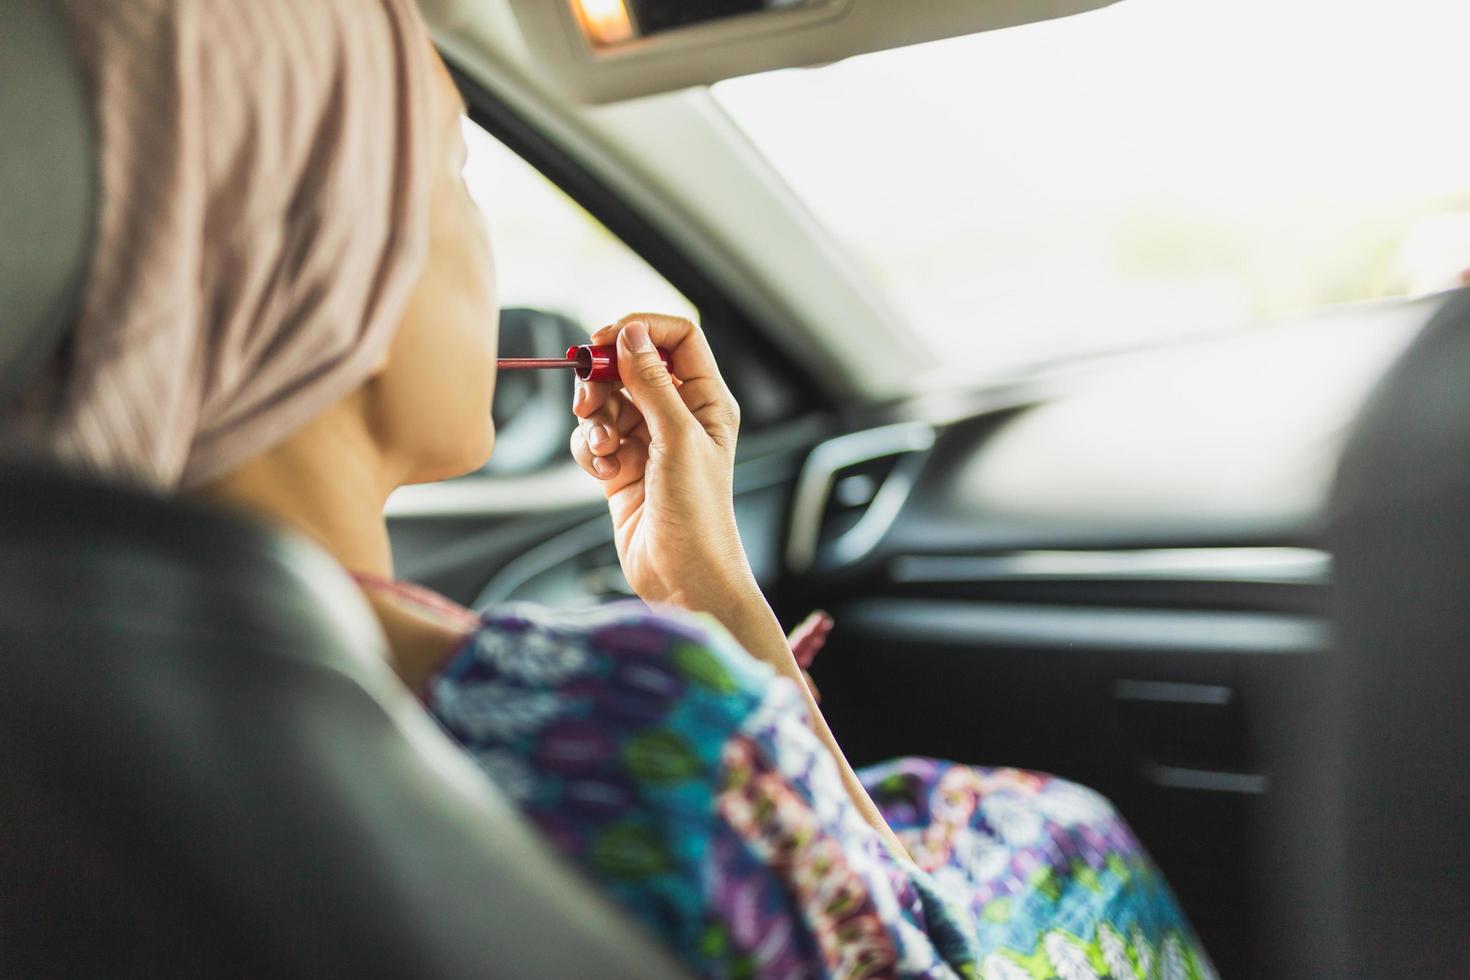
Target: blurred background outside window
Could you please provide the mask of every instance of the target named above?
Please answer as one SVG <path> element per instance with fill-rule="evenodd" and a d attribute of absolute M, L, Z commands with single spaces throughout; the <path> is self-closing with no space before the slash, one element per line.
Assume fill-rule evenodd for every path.
<path fill-rule="evenodd" d="M 697 318 L 696 309 L 655 270 L 547 178 L 479 126 L 467 121 L 464 130 L 469 152 L 465 176 L 472 195 L 486 216 L 495 252 L 499 298 L 503 307 L 536 309 L 565 316 L 579 324 L 588 333 L 633 311 L 650 310 Z M 524 352 L 505 349 L 502 353 L 511 357 Z"/>
<path fill-rule="evenodd" d="M 464 175 L 472 195 L 485 214 L 494 250 L 501 316 L 499 345 L 502 356 L 561 356 L 571 344 L 584 343 L 592 331 L 630 312 L 649 309 L 698 319 L 698 311 L 655 270 L 547 178 L 476 124 L 465 122 L 468 157 Z M 533 473 L 565 461 L 572 422 L 570 411 L 573 382 L 571 371 L 502 372 L 498 378 L 492 413 L 497 425 L 496 450 L 482 473 L 501 476 Z"/>
<path fill-rule="evenodd" d="M 1465 39 L 1470 36 L 1470 4 L 1431 0 L 1377 3 L 1318 0 L 1126 0 L 1108 8 L 1069 18 L 866 56 L 815 69 L 782 71 L 718 84 L 715 98 L 897 307 L 905 330 L 939 361 L 957 340 L 978 346 L 990 370 L 1000 376 L 1032 364 L 1228 328 L 1334 304 L 1418 294 L 1455 286 L 1470 263 L 1470 126 L 1466 125 Z"/>

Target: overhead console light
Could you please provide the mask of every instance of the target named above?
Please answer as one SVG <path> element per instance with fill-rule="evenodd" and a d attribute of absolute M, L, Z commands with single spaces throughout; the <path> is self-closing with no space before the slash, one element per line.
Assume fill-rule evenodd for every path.
<path fill-rule="evenodd" d="M 629 41 L 636 36 L 630 16 L 624 0 L 575 0 L 580 23 L 589 40 L 597 47 L 611 46 Z"/>
<path fill-rule="evenodd" d="M 603 103 L 714 82 L 729 77 L 781 68 L 826 63 L 859 54 L 1073 14 L 1109 4 L 1115 0 L 509 0 L 538 76 L 577 100 Z"/>
<path fill-rule="evenodd" d="M 572 0 L 586 35 L 596 48 L 612 47 L 641 38 L 752 14 L 820 5 L 831 0 Z"/>

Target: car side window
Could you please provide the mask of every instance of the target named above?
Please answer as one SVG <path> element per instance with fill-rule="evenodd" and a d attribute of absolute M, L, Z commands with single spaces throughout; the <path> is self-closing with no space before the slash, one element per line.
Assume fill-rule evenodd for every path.
<path fill-rule="evenodd" d="M 501 356 L 561 356 L 569 345 L 582 342 L 594 330 L 632 311 L 650 310 L 698 319 L 698 310 L 656 270 L 540 172 L 480 126 L 467 119 L 464 127 L 468 153 L 465 176 L 470 192 L 485 214 L 495 257 L 501 314 Z M 497 381 L 493 412 L 498 427 L 495 456 L 483 472 L 501 475 L 533 472 L 565 457 L 572 383 L 571 372 L 503 372 Z"/>

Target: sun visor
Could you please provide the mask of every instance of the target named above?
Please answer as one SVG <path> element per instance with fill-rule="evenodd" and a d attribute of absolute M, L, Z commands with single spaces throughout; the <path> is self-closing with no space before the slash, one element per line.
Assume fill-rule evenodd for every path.
<path fill-rule="evenodd" d="M 1060 17 L 1109 5 L 1114 0 L 510 0 L 527 44 L 546 76 L 573 97 L 586 102 L 601 103 L 704 84 L 739 75 L 828 62 L 863 53 Z"/>

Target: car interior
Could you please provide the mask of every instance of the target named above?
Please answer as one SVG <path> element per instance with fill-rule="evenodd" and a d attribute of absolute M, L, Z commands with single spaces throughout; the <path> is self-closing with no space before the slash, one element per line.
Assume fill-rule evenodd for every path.
<path fill-rule="evenodd" d="M 1106 16 L 1135 0 L 698 2 L 559 0 L 424 0 L 423 9 L 469 107 L 466 128 L 507 282 L 526 284 L 501 313 L 502 351 L 552 356 L 633 307 L 697 316 L 744 411 L 735 477 L 737 521 L 753 568 L 783 624 L 824 608 L 837 624 L 813 671 L 823 710 L 855 766 L 911 754 L 1052 772 L 1104 793 L 1157 860 L 1223 977 L 1462 976 L 1470 855 L 1458 823 L 1470 807 L 1465 758 L 1470 634 L 1470 299 L 1460 290 L 1423 290 L 987 371 L 985 332 L 957 333 L 947 366 L 904 338 L 895 305 L 721 108 L 724 81 L 1044 22 Z M 485 776 L 451 746 L 376 654 L 385 642 L 353 583 L 311 543 L 230 516 L 76 475 L 13 451 L 0 478 L 3 794 L 0 972 L 10 975 L 678 976 L 679 969 L 537 838 Z M 497 456 L 481 474 L 400 490 L 388 506 L 397 574 L 475 609 L 515 601 L 567 606 L 628 598 L 600 490 L 566 458 L 570 380 L 531 374 L 503 378 L 496 393 Z M 10 0 L 0 41 L 0 253 L 0 369 L 7 398 L 21 393 L 64 339 L 86 268 L 97 198 L 88 111 L 60 17 L 49 0 Z M 509 206 L 544 200 L 554 220 L 521 223 Z"/>

